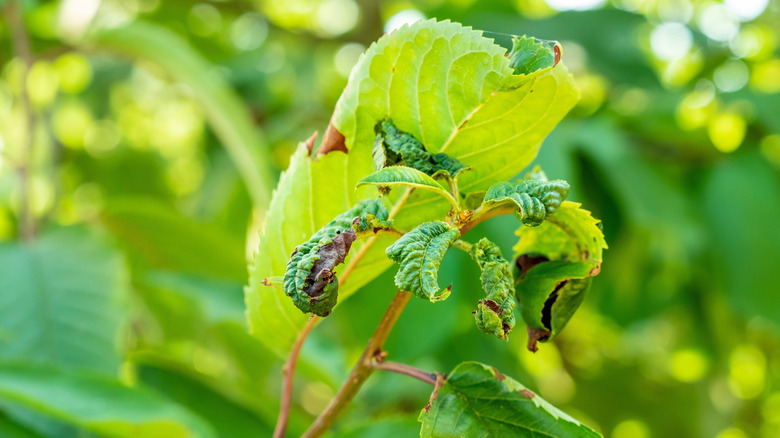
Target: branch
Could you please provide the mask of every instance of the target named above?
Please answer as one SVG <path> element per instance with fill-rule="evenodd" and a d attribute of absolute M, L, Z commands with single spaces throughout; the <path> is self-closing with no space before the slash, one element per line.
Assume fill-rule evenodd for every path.
<path fill-rule="evenodd" d="M 283 438 L 285 434 L 288 422 L 291 403 L 295 369 L 298 357 L 302 348 L 303 344 L 311 330 L 316 326 L 320 318 L 315 315 L 311 315 L 302 329 L 293 345 L 291 352 L 283 368 L 283 377 L 281 401 L 281 406 L 276 426 L 274 431 L 273 438 Z"/>
<path fill-rule="evenodd" d="M 481 207 L 472 212 L 468 221 L 459 228 L 461 235 L 465 234 L 475 226 L 480 223 L 488 219 L 505 214 L 513 214 L 516 208 L 512 207 L 502 207 L 485 210 Z"/>
<path fill-rule="evenodd" d="M 26 28 L 19 0 L 9 0 L 6 6 L 5 15 L 12 39 L 14 54 L 23 60 L 25 67 L 22 79 L 22 85 L 19 92 L 22 107 L 26 121 L 26 133 L 24 143 L 22 147 L 22 156 L 16 169 L 20 182 L 19 236 L 24 240 L 32 240 L 35 235 L 35 221 L 29 207 L 30 188 L 29 167 L 33 153 L 33 140 L 36 118 L 31 106 L 27 92 L 27 81 L 29 70 L 33 63 L 30 41 Z"/>
<path fill-rule="evenodd" d="M 332 426 L 338 416 L 354 397 L 362 385 L 374 370 L 374 362 L 377 355 L 382 353 L 382 348 L 389 334 L 405 306 L 411 297 L 410 293 L 399 290 L 394 297 L 359 360 L 337 394 L 325 410 L 318 417 L 302 437 L 307 438 L 319 437 Z"/>
<path fill-rule="evenodd" d="M 386 371 L 405 375 L 435 386 L 436 383 L 437 373 L 429 373 L 406 364 L 396 362 L 379 360 L 381 358 L 377 358 L 372 363 L 372 367 L 376 370 Z"/>

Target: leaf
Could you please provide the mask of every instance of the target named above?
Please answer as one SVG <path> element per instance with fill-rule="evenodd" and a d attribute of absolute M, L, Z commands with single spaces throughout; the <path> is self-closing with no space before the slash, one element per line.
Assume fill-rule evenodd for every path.
<path fill-rule="evenodd" d="M 154 389 L 207 421 L 216 431 L 218 436 L 227 438 L 238 437 L 245 435 L 250 432 L 259 436 L 272 436 L 272 427 L 247 408 L 238 404 L 215 389 L 182 372 L 160 366 L 144 363 L 137 365 L 137 372 L 139 380 L 149 387 Z"/>
<path fill-rule="evenodd" d="M 362 179 L 358 182 L 357 187 L 369 184 L 384 186 L 403 186 L 430 191 L 440 195 L 446 198 L 452 206 L 457 206 L 458 204 L 451 194 L 432 178 L 419 170 L 410 167 L 400 166 L 390 166 L 382 169 Z"/>
<path fill-rule="evenodd" d="M 307 317 L 294 306 L 281 287 L 263 285 L 263 280 L 268 277 L 285 275 L 288 259 L 296 247 L 339 214 L 358 202 L 358 196 L 353 185 L 347 186 L 345 174 L 356 164 L 347 160 L 347 156 L 339 151 L 320 156 L 315 162 L 309 155 L 305 144 L 301 144 L 291 159 L 289 168 L 282 174 L 269 210 L 254 259 L 250 266 L 250 282 L 245 291 L 248 323 L 252 334 L 281 357 L 286 357 Z M 345 261 L 348 267 L 356 254 L 363 253 L 362 262 L 352 270 L 346 281 L 339 280 L 339 297 L 343 299 L 380 274 L 393 263 L 385 257 L 384 250 L 393 241 L 389 236 L 355 242 Z M 369 159 L 362 171 L 363 176 L 370 174 L 373 170 Z"/>
<path fill-rule="evenodd" d="M 512 42 L 513 46 L 508 56 L 510 64 L 516 74 L 530 74 L 539 70 L 553 67 L 559 62 L 561 54 L 560 47 L 557 42 L 540 40 L 530 37 L 525 36 L 519 37 L 513 37 Z"/>
<path fill-rule="evenodd" d="M 502 256 L 499 246 L 485 238 L 483 238 L 471 247 L 470 255 L 480 268 L 481 272 L 480 278 L 482 286 L 486 293 L 486 298 L 479 301 L 477 309 L 474 313 L 477 325 L 485 334 L 492 334 L 501 339 L 506 339 L 515 324 L 514 310 L 516 303 L 514 296 L 514 282 L 510 263 Z"/>
<path fill-rule="evenodd" d="M 378 138 L 378 145 L 375 141 L 373 152 L 375 159 L 379 156 L 384 158 L 383 162 L 374 164 L 380 164 L 384 167 L 402 164 L 420 171 L 433 178 L 438 174 L 443 174 L 450 178 L 456 178 L 461 171 L 469 168 L 457 160 L 442 153 L 432 154 L 427 151 L 422 143 L 409 133 L 401 131 L 393 124 L 392 120 L 388 119 L 377 124 Z"/>
<path fill-rule="evenodd" d="M 89 430 L 103 436 L 120 437 L 157 436 L 172 437 L 215 437 L 210 427 L 198 417 L 177 405 L 145 389 L 128 387 L 111 380 L 91 375 L 38 366 L 29 363 L 17 364 L 0 363 L 0 398 Z"/>
<path fill-rule="evenodd" d="M 294 304 L 305 313 L 313 313 L 322 317 L 327 316 L 336 304 L 338 295 L 338 281 L 333 271 L 337 265 L 343 263 L 357 237 L 357 231 L 363 231 L 360 227 L 370 224 L 375 219 L 388 220 L 388 212 L 381 200 L 364 200 L 349 210 L 340 214 L 316 232 L 305 242 L 297 246 L 289 259 L 284 277 L 284 286 L 285 294 L 293 299 Z"/>
<path fill-rule="evenodd" d="M 529 335 L 528 350 L 537 351 L 536 341 L 546 342 L 561 332 L 585 298 L 592 277 L 600 272 L 603 251 L 607 246 L 597 220 L 587 211 L 579 208 L 580 204 L 566 201 L 562 203 L 556 214 L 537 227 L 522 227 L 517 230 L 520 240 L 514 248 L 517 266 L 521 269 L 520 280 L 515 287 L 520 311 L 528 327 Z"/>
<path fill-rule="evenodd" d="M 459 229 L 453 229 L 444 222 L 435 221 L 422 224 L 401 237 L 386 250 L 387 257 L 400 264 L 400 268 L 395 277 L 395 284 L 401 289 L 433 302 L 444 300 L 450 295 L 451 285 L 440 292 L 437 279 L 439 267 L 447 251 L 452 243 L 460 237 Z"/>
<path fill-rule="evenodd" d="M 431 154 L 444 153 L 473 169 L 459 176 L 459 186 L 464 193 L 486 189 L 495 182 L 508 180 L 534 158 L 543 139 L 579 99 L 572 79 L 562 64 L 530 75 L 514 75 L 504 49 L 475 31 L 453 22 L 429 20 L 398 29 L 374 43 L 360 59 L 351 74 L 349 82 L 337 105 L 328 131 L 337 131 L 344 139 L 350 160 L 366 160 L 372 166 L 371 153 L 375 138 L 374 126 L 382 120 L 391 119 L 397 127 L 420 141 Z M 397 225 L 402 228 L 436 218 L 427 212 L 432 195 L 417 192 L 405 203 L 411 209 L 399 212 Z M 348 177 L 355 183 L 364 176 L 351 171 Z"/>
<path fill-rule="evenodd" d="M 533 226 L 538 226 L 548 217 L 554 215 L 561 203 L 569 193 L 570 187 L 568 183 L 562 180 L 544 181 L 529 179 L 515 185 L 507 182 L 498 182 L 489 188 L 483 200 L 483 210 L 487 211 L 507 206 L 516 207 L 515 214 L 524 225 Z"/>
<path fill-rule="evenodd" d="M 123 301 L 129 288 L 129 277 L 122 256 L 95 235 L 83 229 L 65 228 L 43 235 L 35 242 L 0 246 L 0 334 L 0 360 L 21 359 L 76 368 L 81 368 L 108 375 L 115 375 L 120 363 L 117 341 L 125 316 Z"/>
<path fill-rule="evenodd" d="M 227 150 L 253 199 L 256 208 L 264 212 L 270 203 L 273 175 L 269 160 L 264 157 L 266 149 L 248 110 L 241 99 L 222 75 L 215 73 L 211 65 L 182 37 L 162 26 L 140 20 L 134 20 L 127 25 L 101 30 L 92 34 L 86 45 L 95 46 L 100 50 L 150 61 L 160 67 L 177 80 L 187 84 L 195 97 L 202 105 L 209 123 L 220 142 Z"/>
<path fill-rule="evenodd" d="M 422 438 L 454 437 L 473 438 L 481 437 L 598 437 L 602 436 L 556 408 L 513 379 L 500 373 L 496 369 L 477 362 L 465 362 L 458 365 L 448 376 L 445 382 L 434 396 L 429 404 L 420 414 L 419 420 L 422 424 L 420 434 Z"/>
<path fill-rule="evenodd" d="M 144 265 L 159 269 L 182 271 L 191 274 L 204 275 L 245 282 L 247 274 L 244 268 L 246 258 L 243 242 L 216 226 L 191 219 L 160 201 L 144 197 L 123 197 L 109 201 L 101 214 L 102 223 L 137 257 L 130 258 L 142 261 Z"/>

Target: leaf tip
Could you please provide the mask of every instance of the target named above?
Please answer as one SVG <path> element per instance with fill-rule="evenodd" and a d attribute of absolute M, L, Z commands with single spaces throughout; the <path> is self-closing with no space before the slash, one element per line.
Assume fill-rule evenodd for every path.
<path fill-rule="evenodd" d="M 527 349 L 533 353 L 537 352 L 538 350 L 537 342 L 543 342 L 550 338 L 550 331 L 545 329 L 536 329 L 528 325 L 527 331 L 529 336 L 527 345 Z"/>

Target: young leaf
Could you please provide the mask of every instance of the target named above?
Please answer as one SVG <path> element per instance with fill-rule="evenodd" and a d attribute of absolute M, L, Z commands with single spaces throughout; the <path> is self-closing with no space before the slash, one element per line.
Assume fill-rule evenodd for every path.
<path fill-rule="evenodd" d="M 338 281 L 333 271 L 337 265 L 343 263 L 353 243 L 357 238 L 357 231 L 364 231 L 359 227 L 372 223 L 374 219 L 388 220 L 388 212 L 380 200 L 364 200 L 351 209 L 337 216 L 311 236 L 308 240 L 295 248 L 288 262 L 284 278 L 284 290 L 298 308 L 305 313 L 314 313 L 320 316 L 327 316 L 336 304 L 338 295 Z M 359 229 L 353 229 L 353 225 Z"/>
<path fill-rule="evenodd" d="M 390 166 L 376 172 L 360 180 L 356 186 L 359 187 L 368 184 L 372 184 L 382 186 L 395 186 L 399 185 L 414 188 L 426 190 L 436 193 L 444 197 L 450 202 L 453 207 L 457 206 L 458 204 L 451 194 L 446 190 L 436 181 L 425 173 L 411 167 L 399 166 Z"/>
<path fill-rule="evenodd" d="M 563 329 L 585 298 L 592 276 L 599 274 L 603 251 L 607 246 L 597 220 L 587 211 L 579 208 L 580 204 L 569 202 L 563 202 L 555 215 L 536 228 L 522 227 L 517 231 L 520 239 L 514 250 L 517 257 L 516 263 L 521 272 L 516 292 L 521 313 L 528 326 L 529 336 L 528 349 L 535 352 L 537 341 L 544 342 L 550 340 Z"/>
<path fill-rule="evenodd" d="M 537 226 L 550 216 L 554 215 L 561 203 L 569 193 L 570 187 L 568 183 L 562 180 L 545 181 L 529 179 L 515 185 L 507 182 L 499 182 L 490 187 L 484 198 L 482 208 L 486 210 L 508 206 L 516 207 L 515 215 L 524 225 Z"/>
<path fill-rule="evenodd" d="M 420 414 L 419 420 L 422 424 L 420 434 L 421 438 L 431 438 L 460 437 L 467 438 L 498 437 L 555 437 L 559 438 L 574 437 L 601 437 L 599 434 L 553 406 L 515 380 L 500 373 L 496 369 L 477 362 L 465 362 L 460 364 L 450 373 L 445 382 Z"/>
<path fill-rule="evenodd" d="M 460 237 L 459 229 L 452 229 L 445 222 L 434 221 L 422 224 L 404 235 L 393 244 L 387 248 L 386 253 L 389 258 L 401 265 L 395 277 L 395 284 L 401 289 L 433 302 L 444 300 L 450 295 L 451 285 L 440 292 L 437 279 L 439 267 L 447 250 L 453 242 Z"/>
<path fill-rule="evenodd" d="M 377 124 L 376 128 L 378 135 L 378 144 L 375 144 L 374 154 L 376 163 L 377 157 L 384 157 L 383 167 L 392 166 L 402 164 L 420 171 L 431 177 L 441 173 L 451 178 L 456 178 L 461 171 L 469 169 L 466 165 L 457 160 L 443 153 L 431 154 L 425 148 L 413 135 L 398 129 L 391 120 L 387 119 Z"/>
<path fill-rule="evenodd" d="M 498 246 L 486 238 L 482 238 L 479 242 L 473 245 L 470 254 L 473 260 L 477 263 L 481 270 L 480 279 L 487 298 L 479 301 L 477 309 L 474 313 L 477 325 L 484 333 L 496 335 L 500 339 L 505 339 L 514 326 L 515 322 L 514 311 L 516 304 L 514 297 L 514 282 L 510 263 L 504 259 Z"/>
<path fill-rule="evenodd" d="M 513 45 L 511 52 L 508 56 L 510 64 L 516 74 L 530 74 L 540 70 L 553 67 L 559 62 L 561 54 L 560 46 L 554 41 L 549 41 L 539 40 L 532 37 L 523 36 L 521 37 L 514 37 L 512 41 Z"/>

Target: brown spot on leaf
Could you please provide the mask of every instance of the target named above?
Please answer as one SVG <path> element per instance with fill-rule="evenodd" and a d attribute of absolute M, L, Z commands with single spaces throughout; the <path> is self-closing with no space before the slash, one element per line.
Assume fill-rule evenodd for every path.
<path fill-rule="evenodd" d="M 339 132 L 331 122 L 328 127 L 324 135 L 323 140 L 317 152 L 318 155 L 323 155 L 333 151 L 340 151 L 345 153 L 349 152 L 345 144 L 345 136 Z"/>
<path fill-rule="evenodd" d="M 311 155 L 313 151 L 315 142 L 318 135 L 318 131 L 315 131 L 304 143 L 308 149 L 309 155 Z"/>
<path fill-rule="evenodd" d="M 427 404 L 424 408 L 424 410 L 427 414 L 430 410 L 433 402 L 437 399 L 439 390 L 443 385 L 446 381 L 446 375 L 436 372 L 438 373 L 435 373 L 436 377 L 434 388 Z"/>
<path fill-rule="evenodd" d="M 535 396 L 535 394 L 527 389 L 523 389 L 519 391 L 526 399 L 533 399 Z"/>
<path fill-rule="evenodd" d="M 331 242 L 320 247 L 318 254 L 320 258 L 314 262 L 311 271 L 307 277 L 303 292 L 311 298 L 316 299 L 324 293 L 324 289 L 326 285 L 334 281 L 333 268 L 344 261 L 350 249 L 352 244 L 357 238 L 356 234 L 353 229 L 348 229 L 343 232 L 333 237 Z"/>
<path fill-rule="evenodd" d="M 488 299 L 482 299 L 484 300 L 479 301 L 488 308 L 495 313 L 498 313 L 500 309 L 499 305 L 495 301 Z"/>
<path fill-rule="evenodd" d="M 553 67 L 557 65 L 559 62 L 561 58 L 561 49 L 560 44 L 556 43 L 553 48 L 554 52 L 554 62 Z"/>
<path fill-rule="evenodd" d="M 492 370 L 495 376 L 498 381 L 502 381 L 506 379 L 506 376 L 499 372 L 496 368 L 492 368 Z"/>
<path fill-rule="evenodd" d="M 600 262 L 593 268 L 592 268 L 589 274 L 591 275 L 589 276 L 595 276 L 599 274 L 601 270 L 601 264 Z"/>
<path fill-rule="evenodd" d="M 547 340 L 550 335 L 550 331 L 543 329 L 536 329 L 528 326 L 527 330 L 529 335 L 527 347 L 528 350 L 535 353 L 538 349 L 537 344 L 538 340 L 542 342 Z"/>

